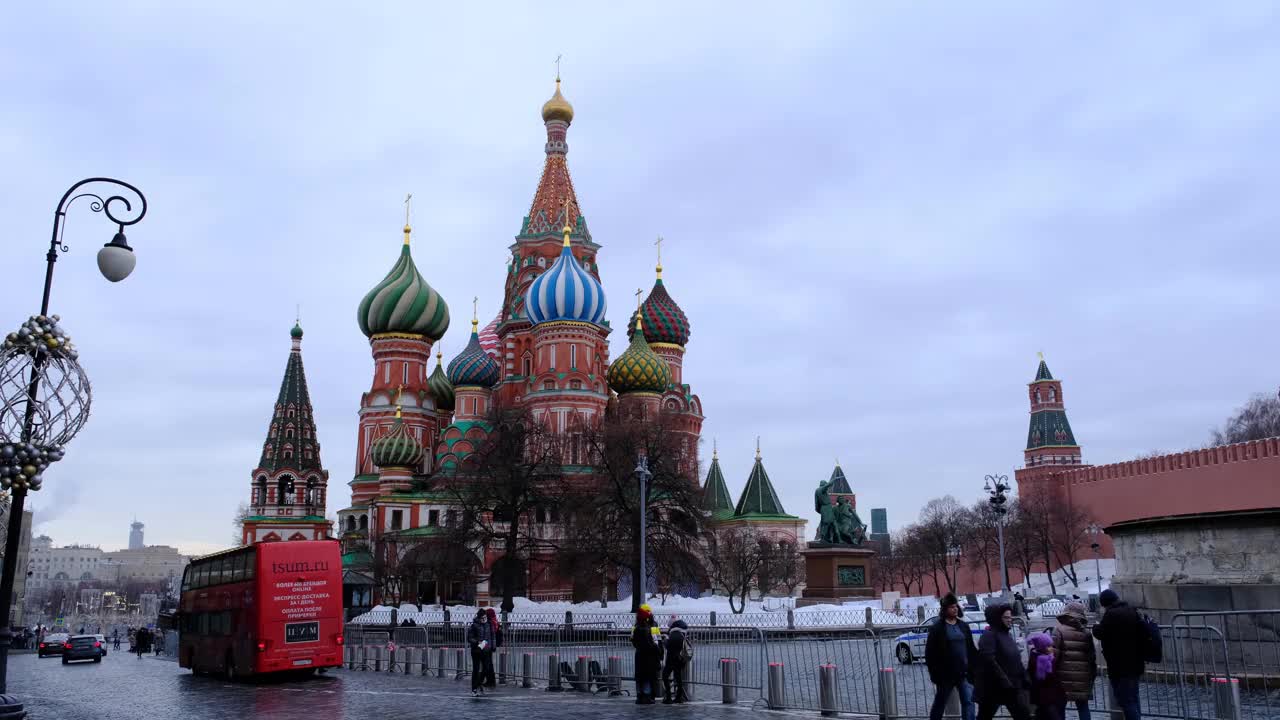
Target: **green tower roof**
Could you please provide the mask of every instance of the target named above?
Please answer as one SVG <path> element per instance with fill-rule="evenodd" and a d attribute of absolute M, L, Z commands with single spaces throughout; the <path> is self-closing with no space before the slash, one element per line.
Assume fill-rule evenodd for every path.
<path fill-rule="evenodd" d="M 298 471 L 322 470 L 312 408 L 300 350 L 300 336 L 290 335 L 297 341 L 289 356 L 258 467 L 271 473 L 281 469 L 290 469 Z"/>
<path fill-rule="evenodd" d="M 852 494 L 852 489 L 841 467 L 837 462 L 829 480 L 830 484 L 828 488 L 828 493 Z"/>
<path fill-rule="evenodd" d="M 1034 382 L 1036 382 L 1054 379 L 1049 369 L 1045 360 L 1041 356 Z"/>
<path fill-rule="evenodd" d="M 734 505 L 718 461 L 718 456 L 714 454 L 703 488 L 702 499 L 702 508 L 714 515 L 720 513 L 732 514 L 734 510 Z"/>
<path fill-rule="evenodd" d="M 735 508 L 735 517 L 752 516 L 788 516 L 773 487 L 762 462 L 758 450 L 754 465 L 743 492 Z"/>
<path fill-rule="evenodd" d="M 1078 447 L 1068 420 L 1064 410 L 1042 410 L 1031 413 L 1027 445 L 1027 450 L 1045 447 Z"/>

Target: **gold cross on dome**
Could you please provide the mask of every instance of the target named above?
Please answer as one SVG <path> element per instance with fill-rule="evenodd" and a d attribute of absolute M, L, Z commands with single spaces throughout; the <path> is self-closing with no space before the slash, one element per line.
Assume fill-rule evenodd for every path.
<path fill-rule="evenodd" d="M 562 57 L 562 54 L 558 54 L 555 61 L 556 69 L 556 80 L 560 82 L 560 69 Z"/>
<path fill-rule="evenodd" d="M 641 308 L 641 297 L 643 290 L 639 288 L 635 291 L 637 302 L 637 309 Z"/>
<path fill-rule="evenodd" d="M 406 218 L 405 223 L 406 226 L 410 225 L 410 218 L 411 204 L 412 194 L 408 192 L 404 201 Z"/>

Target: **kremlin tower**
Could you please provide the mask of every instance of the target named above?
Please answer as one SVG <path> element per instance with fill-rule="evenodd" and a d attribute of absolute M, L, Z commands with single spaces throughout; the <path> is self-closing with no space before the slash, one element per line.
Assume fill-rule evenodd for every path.
<path fill-rule="evenodd" d="M 330 535 L 330 526 L 325 517 L 328 472 L 322 467 L 315 423 L 301 355 L 302 329 L 297 322 L 290 332 L 292 346 L 258 466 L 251 473 L 251 495 L 249 515 L 243 519 L 241 545 L 262 541 L 322 539 Z"/>

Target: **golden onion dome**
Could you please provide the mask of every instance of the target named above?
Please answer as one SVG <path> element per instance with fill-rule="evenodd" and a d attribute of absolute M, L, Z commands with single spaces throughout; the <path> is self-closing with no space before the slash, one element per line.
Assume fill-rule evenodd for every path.
<path fill-rule="evenodd" d="M 555 93 L 542 107 L 542 117 L 545 122 L 553 120 L 560 120 L 571 124 L 574 113 L 572 105 L 565 99 L 560 90 L 560 79 L 557 77 Z"/>

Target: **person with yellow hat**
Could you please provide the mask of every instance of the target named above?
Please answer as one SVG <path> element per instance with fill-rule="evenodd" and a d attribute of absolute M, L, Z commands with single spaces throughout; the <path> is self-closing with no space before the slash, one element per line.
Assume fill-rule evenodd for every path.
<path fill-rule="evenodd" d="M 635 662 L 636 704 L 655 704 L 654 696 L 659 685 L 659 675 L 662 664 L 663 649 L 660 630 L 654 619 L 651 607 L 647 604 L 642 604 L 636 614 L 636 625 L 633 631 L 631 640 L 635 651 Z"/>

